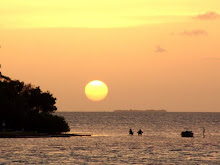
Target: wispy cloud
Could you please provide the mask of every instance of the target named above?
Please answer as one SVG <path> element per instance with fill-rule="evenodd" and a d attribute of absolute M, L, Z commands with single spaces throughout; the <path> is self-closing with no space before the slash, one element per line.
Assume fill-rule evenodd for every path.
<path fill-rule="evenodd" d="M 205 30 L 199 29 L 195 29 L 197 30 L 189 30 L 191 31 L 186 30 L 180 33 L 180 35 L 187 36 L 196 36 L 207 35 L 207 32 Z"/>
<path fill-rule="evenodd" d="M 214 12 L 210 11 L 212 12 L 207 12 L 203 14 L 198 15 L 194 17 L 195 19 L 206 20 L 214 20 L 220 18 L 220 15 L 218 13 Z"/>
<path fill-rule="evenodd" d="M 220 61 L 220 58 L 218 57 L 209 57 L 204 59 L 214 61 Z"/>
<path fill-rule="evenodd" d="M 155 52 L 157 53 L 161 53 L 166 52 L 166 49 L 165 49 L 158 45 L 159 46 L 156 46 Z"/>

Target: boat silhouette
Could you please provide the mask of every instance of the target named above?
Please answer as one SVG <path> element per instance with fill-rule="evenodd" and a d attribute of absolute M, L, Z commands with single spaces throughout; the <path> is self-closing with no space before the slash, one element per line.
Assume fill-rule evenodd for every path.
<path fill-rule="evenodd" d="M 181 134 L 182 137 L 193 137 L 194 133 L 191 131 L 185 130 L 187 131 L 182 131 Z"/>

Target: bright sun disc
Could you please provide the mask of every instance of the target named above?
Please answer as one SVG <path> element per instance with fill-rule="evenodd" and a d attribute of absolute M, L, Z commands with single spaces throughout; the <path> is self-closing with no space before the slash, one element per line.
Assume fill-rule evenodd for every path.
<path fill-rule="evenodd" d="M 108 89 L 107 85 L 103 82 L 98 80 L 94 80 L 90 82 L 86 85 L 85 89 L 85 93 L 88 99 L 92 100 L 93 101 L 100 101 L 104 99 L 107 95 L 108 93 Z"/>

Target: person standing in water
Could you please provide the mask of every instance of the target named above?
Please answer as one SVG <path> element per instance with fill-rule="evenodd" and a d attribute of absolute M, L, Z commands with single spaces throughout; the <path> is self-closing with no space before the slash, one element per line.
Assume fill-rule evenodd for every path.
<path fill-rule="evenodd" d="M 133 132 L 131 128 L 129 131 L 130 136 L 131 135 L 133 135 Z"/>
<path fill-rule="evenodd" d="M 137 135 L 142 135 L 143 131 L 141 129 L 137 132 L 139 134 Z"/>
<path fill-rule="evenodd" d="M 203 138 L 205 138 L 205 128 L 203 126 Z"/>

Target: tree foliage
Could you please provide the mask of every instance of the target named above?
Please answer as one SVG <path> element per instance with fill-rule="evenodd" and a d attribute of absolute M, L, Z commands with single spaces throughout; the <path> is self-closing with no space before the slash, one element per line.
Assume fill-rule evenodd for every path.
<path fill-rule="evenodd" d="M 12 80 L 4 75 L 2 81 L 0 79 L 0 124 L 4 122 L 6 129 L 15 130 L 19 130 L 23 129 L 27 131 L 50 132 L 69 132 L 69 127 L 64 118 L 53 114 L 57 110 L 56 103 L 56 99 L 49 91 L 43 92 L 39 87 L 35 87 L 30 84 L 26 84 L 17 80 Z"/>

